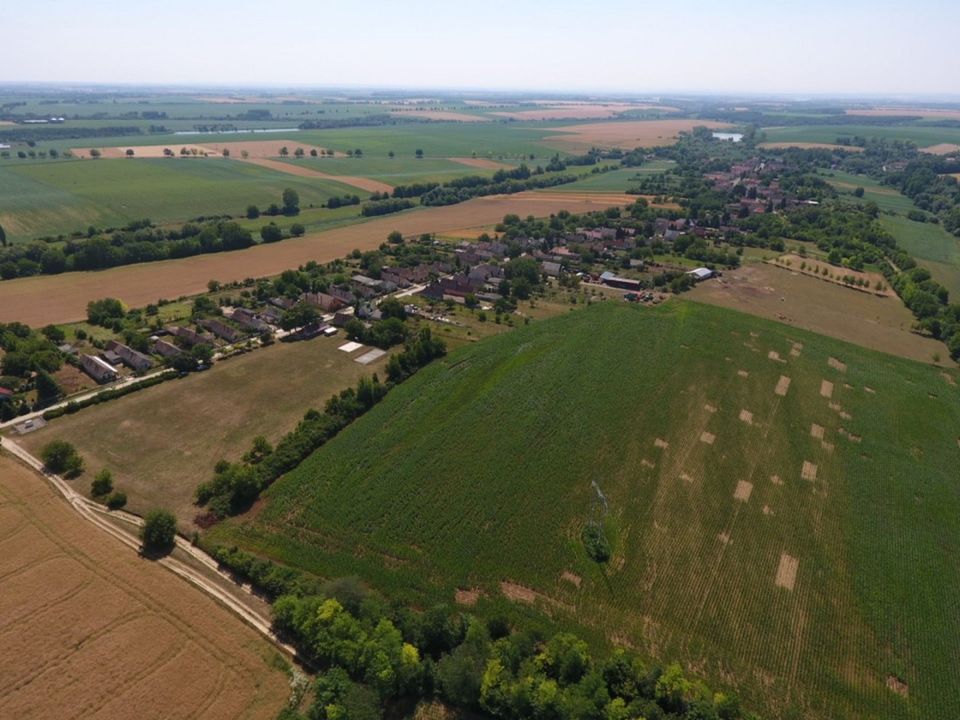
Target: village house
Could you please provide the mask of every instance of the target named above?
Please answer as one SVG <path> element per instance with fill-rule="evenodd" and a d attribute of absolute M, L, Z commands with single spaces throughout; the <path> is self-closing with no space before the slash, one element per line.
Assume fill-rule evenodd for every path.
<path fill-rule="evenodd" d="M 191 348 L 200 344 L 212 344 L 214 340 L 213 336 L 206 333 L 199 333 L 189 328 L 174 326 L 168 326 L 166 329 L 168 333 L 181 340 L 187 347 Z"/>
<path fill-rule="evenodd" d="M 221 321 L 214 318 L 209 318 L 199 321 L 200 325 L 211 332 L 218 337 L 230 343 L 235 343 L 243 338 L 243 333 Z"/>
<path fill-rule="evenodd" d="M 153 341 L 152 350 L 153 352 L 165 358 L 175 357 L 181 353 L 180 349 L 174 345 L 164 340 L 158 338 Z"/>
<path fill-rule="evenodd" d="M 562 271 L 562 266 L 557 262 L 545 261 L 540 263 L 540 267 L 544 273 L 551 277 L 559 277 Z"/>
<path fill-rule="evenodd" d="M 642 289 L 642 284 L 640 280 L 620 277 L 609 271 L 604 271 L 600 277 L 600 282 L 610 287 L 636 291 Z"/>
<path fill-rule="evenodd" d="M 81 367 L 92 378 L 99 383 L 104 383 L 116 380 L 118 375 L 116 368 L 106 362 L 100 358 L 95 356 L 85 354 L 81 354 L 80 359 Z"/>
<path fill-rule="evenodd" d="M 303 300 L 310 305 L 318 308 L 326 312 L 333 312 L 341 308 L 346 304 L 343 300 L 328 294 L 322 292 L 308 293 L 303 294 Z"/>
<path fill-rule="evenodd" d="M 230 318 L 246 329 L 256 332 L 263 332 L 269 330 L 268 324 L 259 318 L 254 312 L 244 308 L 235 308 L 231 314 Z"/>
<path fill-rule="evenodd" d="M 106 349 L 116 354 L 122 362 L 135 371 L 142 372 L 152 367 L 153 363 L 151 359 L 146 355 L 131 348 L 130 347 L 115 340 L 111 340 L 106 345 Z"/>
<path fill-rule="evenodd" d="M 337 327 L 343 327 L 351 320 L 355 318 L 355 309 L 351 306 L 350 306 L 339 309 L 335 314 L 331 324 Z"/>

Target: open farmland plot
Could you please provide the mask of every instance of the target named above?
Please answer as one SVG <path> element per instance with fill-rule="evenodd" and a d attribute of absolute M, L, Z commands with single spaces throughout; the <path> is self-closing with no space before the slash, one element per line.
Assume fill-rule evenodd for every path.
<path fill-rule="evenodd" d="M 879 126 L 865 125 L 809 125 L 774 127 L 763 127 L 767 142 L 776 143 L 792 143 L 796 142 L 833 144 L 839 136 L 851 138 L 855 136 L 883 138 L 891 140 L 907 140 L 915 143 L 922 148 L 943 143 L 960 143 L 960 128 L 943 127 L 915 124 L 913 125 Z"/>
<path fill-rule="evenodd" d="M 309 408 L 322 408 L 327 399 L 365 375 L 384 374 L 385 358 L 364 366 L 354 361 L 354 356 L 335 351 L 342 339 L 321 337 L 306 342 L 282 343 L 216 364 L 211 371 L 168 382 L 52 421 L 44 428 L 22 438 L 21 443 L 36 455 L 52 439 L 65 439 L 75 444 L 93 473 L 105 466 L 113 472 L 116 485 L 128 494 L 130 510 L 142 514 L 155 506 L 166 506 L 177 514 L 182 527 L 188 527 L 197 512 L 192 496 L 198 484 L 212 477 L 214 464 L 220 459 L 237 460 L 249 449 L 255 436 L 264 435 L 272 444 L 294 428 Z M 76 482 L 76 490 L 89 493 L 89 477 Z"/>
<path fill-rule="evenodd" d="M 916 320 L 897 297 L 879 297 L 795 272 L 791 269 L 764 263 L 755 263 L 725 272 L 722 279 L 699 284 L 686 296 L 696 301 L 733 309 L 782 322 L 880 351 L 924 362 L 930 362 L 936 354 L 945 359 L 949 355 L 941 342 L 909 332 Z"/>
<path fill-rule="evenodd" d="M 348 226 L 234 252 L 195 256 L 190 258 L 124 266 L 96 272 L 70 273 L 54 276 L 38 276 L 0 282 L 0 322 L 20 321 L 35 326 L 78 321 L 85 318 L 87 302 L 107 296 L 116 297 L 133 306 L 143 306 L 160 298 L 172 298 L 204 292 L 210 279 L 226 282 L 274 275 L 312 260 L 323 263 L 344 257 L 356 248 L 363 250 L 377 248 L 391 231 L 397 230 L 406 235 L 416 235 L 498 223 L 507 214 L 546 216 L 564 209 L 577 213 L 602 209 L 635 201 L 633 197 L 621 195 L 599 196 L 595 194 L 567 196 L 525 191 L 515 195 L 482 197 L 452 206 L 417 209 Z"/>
<path fill-rule="evenodd" d="M 623 192 L 636 185 L 639 179 L 648 175 L 661 173 L 674 165 L 673 161 L 662 161 L 658 160 L 637 168 L 628 168 L 593 174 L 588 174 L 576 182 L 543 189 L 547 192 L 596 192 L 600 193 L 615 192 Z"/>
<path fill-rule="evenodd" d="M 935 279 L 950 290 L 951 298 L 960 297 L 960 240 L 948 232 L 939 224 L 917 222 L 902 216 L 885 215 L 880 217 L 880 221 L 884 228 L 895 237 L 897 244 L 917 260 L 919 264 L 929 269 Z"/>
<path fill-rule="evenodd" d="M 858 187 L 864 188 L 863 198 L 857 200 L 864 202 L 875 202 L 881 210 L 904 214 L 917 208 L 910 198 L 900 193 L 897 189 L 879 182 L 865 175 L 857 175 L 834 171 L 825 174 L 824 179 L 838 190 L 842 192 L 851 193 Z"/>
<path fill-rule="evenodd" d="M 0 664 L 0 716 L 5 718 L 135 720 L 148 718 L 273 719 L 290 693 L 286 678 L 270 660 L 277 652 L 232 614 L 198 591 L 82 520 L 39 476 L 6 458 L 0 458 L 0 570 L 3 586 L 0 602 L 0 641 L 5 649 Z"/>
<path fill-rule="evenodd" d="M 476 612 L 499 612 L 514 602 L 527 614 L 534 605 L 562 626 L 581 625 L 599 642 L 614 639 L 662 659 L 679 658 L 719 685 L 735 686 L 747 705 L 767 717 L 954 718 L 960 708 L 960 690 L 953 678 L 960 636 L 951 598 L 959 592 L 960 506 L 953 469 L 959 459 L 960 392 L 931 368 L 729 311 L 677 300 L 653 310 L 608 302 L 468 346 L 427 368 L 270 489 L 258 515 L 214 527 L 209 539 L 242 545 L 325 576 L 358 574 L 413 605 L 453 599 L 458 588 L 477 592 Z M 585 523 L 602 517 L 614 554 L 603 572 L 588 559 L 579 538 Z M 887 688 L 891 677 L 908 685 L 908 698 Z M 831 400 L 819 395 L 823 380 L 835 382 Z M 598 484 L 609 508 L 605 515 L 592 482 Z M 824 439 L 810 437 L 813 422 L 823 427 Z M 843 372 L 828 364 L 830 358 L 843 360 Z M 738 420 L 745 408 L 752 422 Z"/>
<path fill-rule="evenodd" d="M 696 127 L 701 126 L 716 129 L 722 129 L 736 127 L 730 124 L 712 121 L 685 119 L 675 119 L 576 124 L 551 128 L 552 134 L 544 139 L 547 144 L 567 152 L 584 152 L 593 147 L 617 147 L 627 149 L 672 145 L 682 132 L 690 132 Z"/>
<path fill-rule="evenodd" d="M 333 176 L 360 176 L 380 181 L 393 186 L 419 182 L 444 182 L 467 175 L 477 175 L 490 176 L 497 168 L 514 166 L 483 159 L 464 158 L 460 161 L 444 158 L 424 158 L 419 160 L 414 157 L 328 158 L 308 158 L 288 160 L 284 164 L 317 170 Z M 472 168 L 466 163 L 475 163 Z"/>
<path fill-rule="evenodd" d="M 201 215 L 223 214 L 240 215 L 250 203 L 264 205 L 279 201 L 284 188 L 291 187 L 299 192 L 302 205 L 321 204 L 334 195 L 353 194 L 356 189 L 334 180 L 305 180 L 251 164 L 220 159 L 178 159 L 67 161 L 0 167 L 0 221 L 12 240 L 84 230 L 91 224 L 98 227 L 123 225 L 133 220 L 148 218 L 156 222 L 182 221 Z"/>

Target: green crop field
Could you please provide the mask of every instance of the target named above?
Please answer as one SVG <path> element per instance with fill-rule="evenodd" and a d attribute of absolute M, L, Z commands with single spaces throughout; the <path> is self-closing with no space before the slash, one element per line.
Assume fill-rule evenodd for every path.
<path fill-rule="evenodd" d="M 476 612 L 518 612 L 577 628 L 596 643 L 623 643 L 662 660 L 679 659 L 718 686 L 735 686 L 747 706 L 770 718 L 955 718 L 960 710 L 960 624 L 953 599 L 960 595 L 960 492 L 955 469 L 960 461 L 960 390 L 940 370 L 727 310 L 676 300 L 652 310 L 608 301 L 461 348 L 395 389 L 388 398 L 271 488 L 255 517 L 234 519 L 212 529 L 207 540 L 237 544 L 325 577 L 359 575 L 397 600 L 419 606 L 452 599 L 457 588 L 480 592 Z M 580 538 L 582 527 L 600 521 L 613 548 L 611 561 L 602 567 L 589 560 Z M 908 685 L 908 698 L 888 687 L 895 676 Z"/>
<path fill-rule="evenodd" d="M 399 185 L 417 182 L 445 182 L 455 178 L 470 175 L 491 176 L 494 170 L 473 167 L 443 158 L 424 158 L 419 160 L 412 156 L 400 156 L 392 159 L 386 156 L 358 158 L 318 158 L 288 159 L 286 162 L 333 175 L 358 176 L 380 180 L 391 185 Z"/>
<path fill-rule="evenodd" d="M 960 298 L 960 240 L 948 232 L 939 224 L 916 222 L 901 216 L 883 215 L 880 220 L 882 225 L 895 237 L 899 246 L 916 258 L 921 265 L 928 267 L 936 280 L 949 289 L 952 299 Z"/>
<path fill-rule="evenodd" d="M 834 143 L 838 137 L 847 137 L 860 136 L 912 141 L 921 147 L 925 147 L 943 143 L 960 143 L 960 128 L 931 126 L 927 124 L 894 125 L 893 126 L 855 125 L 811 125 L 772 127 L 763 128 L 767 142 L 801 142 Z"/>
<path fill-rule="evenodd" d="M 262 206 L 279 201 L 284 188 L 291 187 L 299 192 L 302 206 L 319 205 L 333 195 L 354 194 L 356 189 L 334 181 L 296 177 L 247 163 L 213 159 L 159 159 L 63 161 L 0 166 L 0 221 L 13 241 L 80 230 L 92 224 L 98 227 L 121 225 L 134 219 L 149 218 L 157 222 L 182 221 L 200 215 L 225 214 L 241 215 L 250 202 Z"/>
<path fill-rule="evenodd" d="M 610 171 L 603 173 L 592 174 L 588 171 L 584 178 L 574 183 L 546 188 L 544 192 L 622 192 L 636 185 L 637 180 L 643 176 L 662 173 L 674 165 L 673 161 L 661 160 L 656 160 L 637 168 L 627 168 Z M 575 171 L 583 169 L 573 166 L 568 171 Z"/>
<path fill-rule="evenodd" d="M 895 188 L 882 184 L 866 175 L 858 175 L 836 171 L 824 172 L 825 180 L 835 187 L 839 192 L 850 194 L 857 187 L 864 188 L 863 202 L 875 202 L 879 208 L 883 211 L 905 214 L 911 210 L 917 209 L 912 200 L 908 197 L 902 194 Z"/>

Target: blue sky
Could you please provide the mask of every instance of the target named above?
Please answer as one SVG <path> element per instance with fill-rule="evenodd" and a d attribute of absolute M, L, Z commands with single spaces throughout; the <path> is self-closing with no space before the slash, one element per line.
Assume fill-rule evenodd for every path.
<path fill-rule="evenodd" d="M 960 0 L 832 0 L 728 0 L 708 3 L 704 0 L 599 0 L 575 2 L 568 0 L 446 0 L 357 0 L 167 0 L 33 0 L 7 3 L 0 13 L 0 81 L 58 81 L 132 83 L 425 87 L 616 92 L 715 92 L 830 94 L 960 94 Z"/>

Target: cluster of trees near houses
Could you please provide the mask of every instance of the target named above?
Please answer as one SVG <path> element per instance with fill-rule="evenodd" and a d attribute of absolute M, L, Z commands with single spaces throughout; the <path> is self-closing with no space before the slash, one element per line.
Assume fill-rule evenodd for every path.
<path fill-rule="evenodd" d="M 292 643 L 309 666 L 319 671 L 313 686 L 313 700 L 305 716 L 311 720 L 374 720 L 396 714 L 420 700 L 438 700 L 461 710 L 503 720 L 627 720 L 641 717 L 650 720 L 747 720 L 756 716 L 741 709 L 738 698 L 732 693 L 714 692 L 704 682 L 687 676 L 679 664 L 648 664 L 630 650 L 619 649 L 598 658 L 584 641 L 572 633 L 548 633 L 536 627 L 518 627 L 505 616 L 495 615 L 485 620 L 453 611 L 443 604 L 419 611 L 404 603 L 387 603 L 350 578 L 322 583 L 292 568 L 282 567 L 234 548 L 216 547 L 211 551 L 220 564 L 262 590 L 273 603 L 274 628 L 280 637 Z M 287 720 L 301 720 L 305 717 L 291 707 L 278 716 Z"/>
<path fill-rule="evenodd" d="M 4 350 L 0 363 L 0 386 L 13 392 L 14 396 L 0 399 L 0 420 L 7 421 L 32 409 L 26 400 L 26 393 L 36 390 L 36 398 L 31 407 L 38 408 L 51 404 L 61 396 L 62 390 L 52 375 L 62 367 L 63 359 L 56 342 L 62 342 L 62 332 L 57 328 L 50 326 L 42 331 L 34 330 L 19 322 L 0 324 L 0 349 Z"/>
<path fill-rule="evenodd" d="M 391 356 L 387 369 L 387 383 L 382 383 L 377 376 L 361 378 L 356 387 L 346 389 L 328 400 L 323 410 L 309 410 L 296 428 L 281 439 L 274 449 L 262 437 L 255 440 L 251 449 L 240 462 L 232 463 L 222 460 L 215 466 L 213 479 L 200 485 L 196 492 L 196 500 L 215 519 L 243 512 L 256 500 L 260 493 L 279 477 L 294 468 L 351 422 L 377 404 L 394 384 L 401 382 L 434 359 L 447 353 L 445 344 L 432 336 L 429 328 L 422 328 L 415 337 L 408 339 L 404 350 Z"/>

